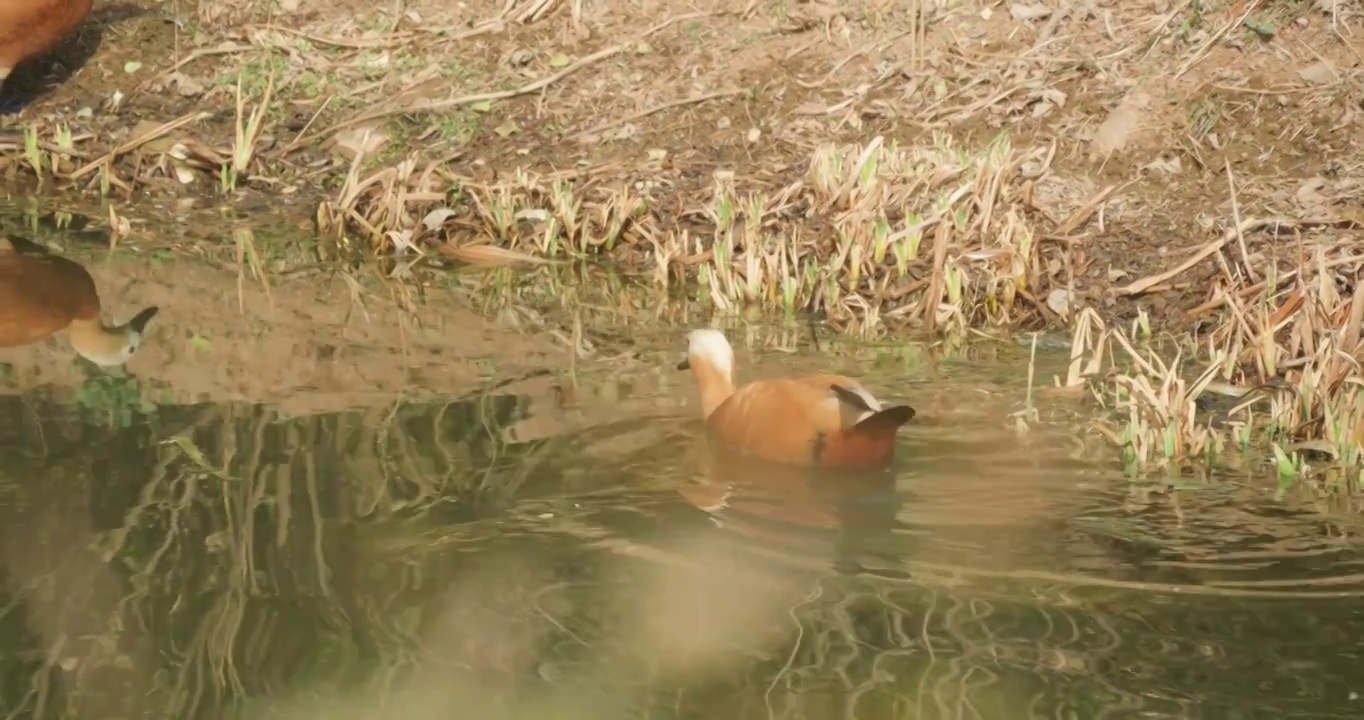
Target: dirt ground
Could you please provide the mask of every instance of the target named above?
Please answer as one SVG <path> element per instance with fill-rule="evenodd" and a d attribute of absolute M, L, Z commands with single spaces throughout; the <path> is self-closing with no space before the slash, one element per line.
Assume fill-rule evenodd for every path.
<path fill-rule="evenodd" d="M 1112 293 L 1112 288 L 1173 269 L 1239 216 L 1322 219 L 1294 237 L 1249 237 L 1251 254 L 1293 260 L 1310 234 L 1319 242 L 1359 240 L 1362 117 L 1360 8 L 1344 2 L 1060 2 L 778 2 L 673 4 L 647 0 L 397 0 L 382 3 L 224 0 L 172 3 L 100 3 L 90 21 L 57 52 L 12 77 L 7 91 L 34 94 L 21 114 L 0 121 L 10 128 L 32 127 L 57 162 L 47 201 L 107 216 L 97 203 L 104 181 L 119 212 L 150 214 L 157 207 L 230 207 L 240 214 L 309 220 L 320 201 L 345 206 L 346 176 L 420 159 L 484 181 L 534 171 L 597 187 L 653 188 L 682 219 L 709 201 L 715 170 L 726 169 L 751 186 L 778 189 L 802 178 L 818 142 L 865 142 L 877 135 L 902 146 L 923 146 L 944 132 L 962 148 L 978 148 L 1006 129 L 1015 148 L 1040 148 L 1053 155 L 1049 174 L 1019 192 L 1033 226 L 1067 254 L 1076 302 L 1125 320 L 1140 306 L 1166 326 L 1189 328 L 1188 310 L 1204 304 L 1231 251 L 1215 253 L 1136 294 Z M 268 92 L 269 96 L 239 182 L 226 189 L 223 170 Z M 18 188 L 31 188 L 33 174 L 21 141 L 0 150 L 0 167 Z M 121 303 L 167 300 L 175 289 L 141 278 Z M 298 313 L 316 305 L 300 287 Z M 72 133 L 63 150 L 58 127 Z"/>

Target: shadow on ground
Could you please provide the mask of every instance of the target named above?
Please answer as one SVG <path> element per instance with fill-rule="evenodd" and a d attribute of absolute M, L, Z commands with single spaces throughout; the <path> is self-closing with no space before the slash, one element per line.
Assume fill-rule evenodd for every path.
<path fill-rule="evenodd" d="M 97 5 L 83 24 L 50 52 L 20 64 L 0 88 L 0 116 L 19 113 L 31 103 L 67 82 L 95 56 L 103 43 L 110 26 L 132 19 L 162 13 L 127 3 L 102 4 Z"/>

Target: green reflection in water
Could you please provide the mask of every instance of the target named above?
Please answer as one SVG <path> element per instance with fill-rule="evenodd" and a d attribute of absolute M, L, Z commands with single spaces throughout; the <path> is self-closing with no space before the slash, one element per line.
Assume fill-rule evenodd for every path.
<path fill-rule="evenodd" d="M 0 550 L 3 569 L 2 712 L 14 717 L 907 718 L 1354 717 L 1360 617 L 1357 550 L 1322 517 L 1229 482 L 1183 493 L 1139 492 L 1113 468 L 1083 459 L 1060 429 L 1016 439 L 998 408 L 974 412 L 967 393 L 994 386 L 990 369 L 962 363 L 938 368 L 932 391 L 953 399 L 954 422 L 927 420 L 905 432 L 902 463 L 891 485 L 832 495 L 736 487 L 719 510 L 695 494 L 694 421 L 680 411 L 624 417 L 520 441 L 519 425 L 536 417 L 537 398 L 507 393 L 441 404 L 405 404 L 326 415 L 290 418 L 258 405 L 162 406 L 125 422 L 39 394 L 0 399 Z"/>

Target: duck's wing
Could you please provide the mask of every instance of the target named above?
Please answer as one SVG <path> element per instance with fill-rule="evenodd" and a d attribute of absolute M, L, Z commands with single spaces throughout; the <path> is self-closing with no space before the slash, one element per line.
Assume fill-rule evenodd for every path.
<path fill-rule="evenodd" d="M 83 267 L 73 261 L 57 256 L 32 255 L 12 253 L 0 254 L 0 347 L 12 347 L 40 340 L 68 326 L 73 320 L 98 318 L 100 306 L 93 280 Z"/>

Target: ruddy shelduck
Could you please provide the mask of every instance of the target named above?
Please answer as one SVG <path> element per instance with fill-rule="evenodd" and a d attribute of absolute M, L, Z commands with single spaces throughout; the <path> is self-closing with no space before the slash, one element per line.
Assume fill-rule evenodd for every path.
<path fill-rule="evenodd" d="M 92 0 L 0 0 L 0 86 L 16 65 L 51 51 L 83 22 L 91 11 Z"/>
<path fill-rule="evenodd" d="M 127 323 L 111 327 L 101 321 L 101 304 L 93 278 L 82 265 L 64 257 L 42 253 L 22 252 L 10 241 L 0 237 L 0 347 L 15 347 L 39 341 L 65 329 L 73 349 L 81 356 L 102 367 L 121 366 L 139 349 L 147 323 L 158 313 L 158 307 L 152 306 L 141 310 Z"/>
<path fill-rule="evenodd" d="M 735 390 L 733 379 L 734 354 L 725 336 L 716 329 L 698 329 L 689 333 L 687 356 L 678 366 L 679 370 L 691 369 L 698 383 L 708 435 L 724 447 L 769 462 L 850 470 L 872 470 L 888 466 L 893 459 L 898 429 L 916 415 L 914 409 L 904 404 L 885 408 L 861 383 L 842 375 L 824 374 L 792 378 L 757 380 Z"/>

